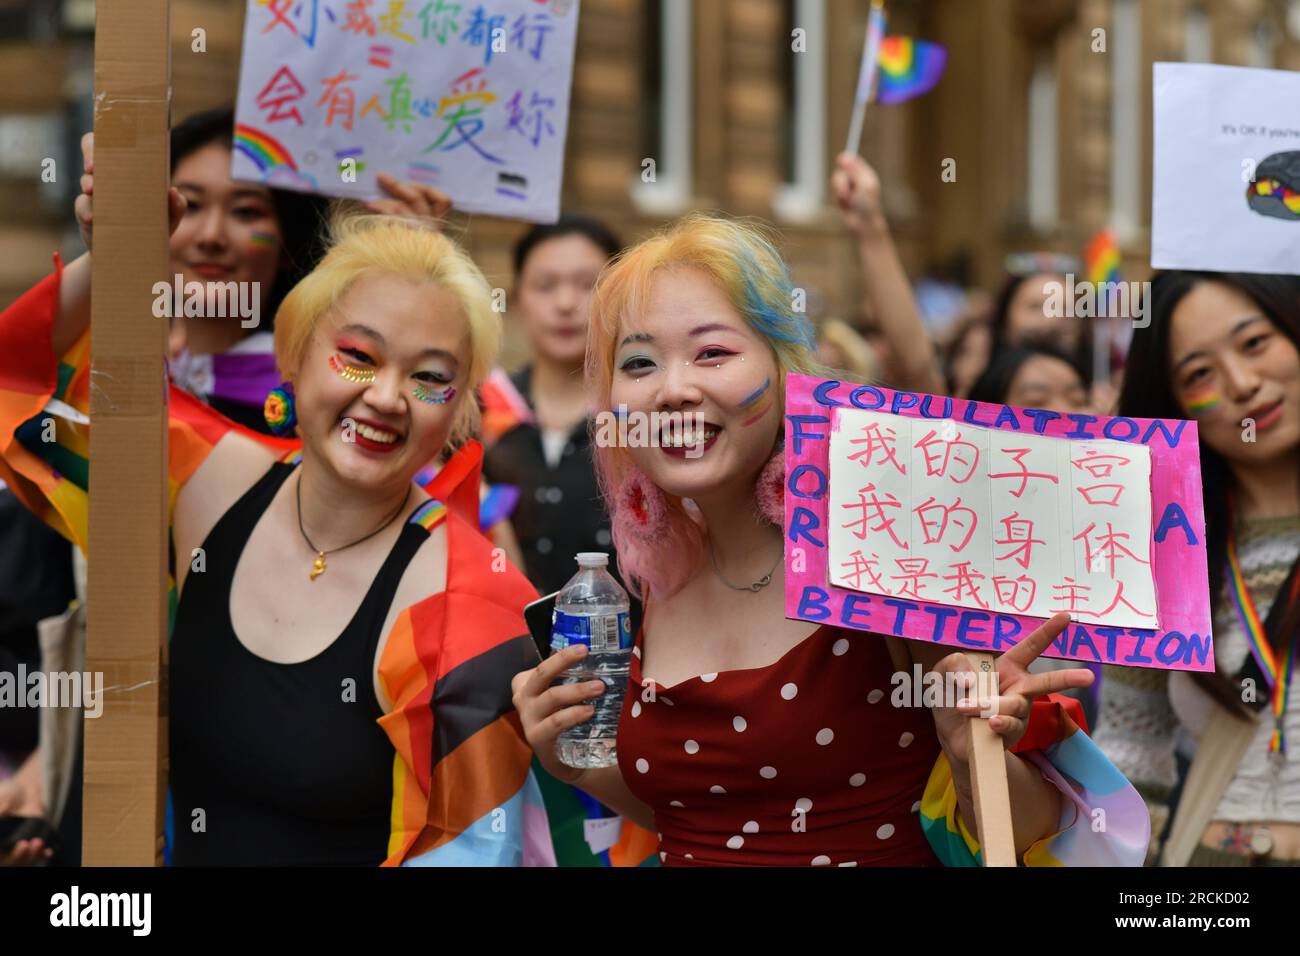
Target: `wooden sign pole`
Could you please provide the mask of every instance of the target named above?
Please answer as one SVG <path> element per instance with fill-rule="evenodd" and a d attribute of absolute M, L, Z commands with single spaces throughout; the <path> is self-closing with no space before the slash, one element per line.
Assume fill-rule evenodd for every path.
<path fill-rule="evenodd" d="M 1004 748 L 1001 737 L 994 732 L 985 718 L 973 717 L 969 719 L 971 731 L 970 769 L 976 816 L 976 825 L 985 867 L 1013 867 L 1017 865 L 1012 824 L 1009 790 Z M 966 651 L 966 655 L 973 663 L 980 675 L 995 673 L 995 655 Z"/>
<path fill-rule="evenodd" d="M 170 74 L 170 29 L 168 0 L 99 0 L 96 12 L 95 56 L 94 241 L 92 284 L 90 472 L 87 613 L 87 670 L 104 672 L 102 716 L 85 720 L 83 856 L 84 865 L 155 865 L 160 862 L 164 811 L 166 736 L 165 653 L 168 595 L 166 321 L 154 316 L 152 286 L 167 274 Z"/>

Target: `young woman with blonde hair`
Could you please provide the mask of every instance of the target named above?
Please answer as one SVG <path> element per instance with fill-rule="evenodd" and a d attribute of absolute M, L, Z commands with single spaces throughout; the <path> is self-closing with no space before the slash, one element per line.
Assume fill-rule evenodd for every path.
<path fill-rule="evenodd" d="M 492 574 L 492 547 L 477 528 L 479 445 L 470 443 L 447 463 L 426 493 L 412 479 L 452 441 L 472 434 L 478 413 L 473 393 L 495 361 L 501 330 L 484 276 L 464 252 L 435 229 L 409 219 L 363 215 L 337 221 L 327 255 L 286 296 L 276 316 L 275 355 L 286 385 L 268 402 L 268 417 L 301 440 L 276 442 L 234 425 L 174 386 L 170 398 L 170 510 L 177 600 L 170 644 L 170 760 L 175 864 L 504 864 L 548 861 L 551 847 L 529 769 L 530 755 L 510 708 L 509 678 L 536 659 L 520 611 L 536 592 L 513 567 Z M 27 504 L 84 547 L 85 493 L 66 463 L 85 446 L 85 428 L 61 418 L 56 446 L 31 440 L 30 423 L 52 399 L 84 412 L 88 390 L 88 326 L 58 309 L 59 269 L 0 316 L 5 392 L 0 408 L 0 473 Z"/>

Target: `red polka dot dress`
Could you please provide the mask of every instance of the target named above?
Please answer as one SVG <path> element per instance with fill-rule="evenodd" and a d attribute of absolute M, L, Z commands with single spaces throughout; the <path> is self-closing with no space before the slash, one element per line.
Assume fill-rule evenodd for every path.
<path fill-rule="evenodd" d="M 940 750 L 931 715 L 925 707 L 891 707 L 893 665 L 885 641 L 877 636 L 824 625 L 770 666 L 703 675 L 666 688 L 641 679 L 641 633 L 637 637 L 618 735 L 619 770 L 633 793 L 654 809 L 663 865 L 768 866 L 939 865 L 922 832 L 919 809 L 922 793 Z"/>

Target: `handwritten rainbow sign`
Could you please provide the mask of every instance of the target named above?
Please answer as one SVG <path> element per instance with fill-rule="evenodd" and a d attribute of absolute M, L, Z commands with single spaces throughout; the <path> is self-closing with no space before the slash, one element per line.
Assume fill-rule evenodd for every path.
<path fill-rule="evenodd" d="M 785 452 L 786 617 L 970 649 L 1003 652 L 1057 610 L 1071 611 L 1074 620 L 1046 655 L 1087 662 L 1197 671 L 1214 669 L 1197 425 L 1190 421 L 1097 416 L 1010 407 L 793 374 L 786 381 Z M 845 429 L 873 426 L 912 438 L 887 447 L 898 468 L 882 457 L 870 462 L 878 468 L 843 477 Z M 909 524 L 902 490 L 886 487 L 891 467 L 917 498 L 919 470 L 950 484 L 948 500 L 926 493 Z M 831 545 L 861 518 L 860 554 L 849 563 Z M 973 544 L 972 553 L 982 547 L 980 536 L 999 545 L 989 552 L 999 565 L 979 571 L 979 561 L 957 553 Z M 1055 524 L 1056 534 L 1024 523 L 1034 513 Z M 869 560 L 892 549 L 893 567 Z M 890 541 L 889 518 L 901 519 L 897 536 Z M 988 524 L 994 511 L 1011 520 Z"/>
<path fill-rule="evenodd" d="M 392 0 L 248 0 L 232 162 L 233 178 L 295 190 L 362 199 L 381 198 L 377 174 L 423 182 L 447 192 L 461 210 L 538 221 L 555 221 L 558 211 L 578 15 L 578 0 L 497 0 L 415 3 Z"/>
<path fill-rule="evenodd" d="M 235 132 L 234 149 L 246 156 L 261 172 L 268 172 L 282 166 L 295 170 L 297 166 L 288 150 L 274 138 L 247 125 L 237 123 Z"/>

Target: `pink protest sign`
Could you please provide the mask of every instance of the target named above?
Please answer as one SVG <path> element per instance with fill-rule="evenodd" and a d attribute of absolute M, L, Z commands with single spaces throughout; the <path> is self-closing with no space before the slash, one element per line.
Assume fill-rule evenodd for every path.
<path fill-rule="evenodd" d="M 1195 422 L 1068 414 L 982 403 L 790 374 L 786 386 L 786 617 L 993 652 L 1005 650 L 1058 610 L 1074 619 L 1046 655 L 1080 661 L 1187 670 L 1214 669 L 1197 432 Z"/>

